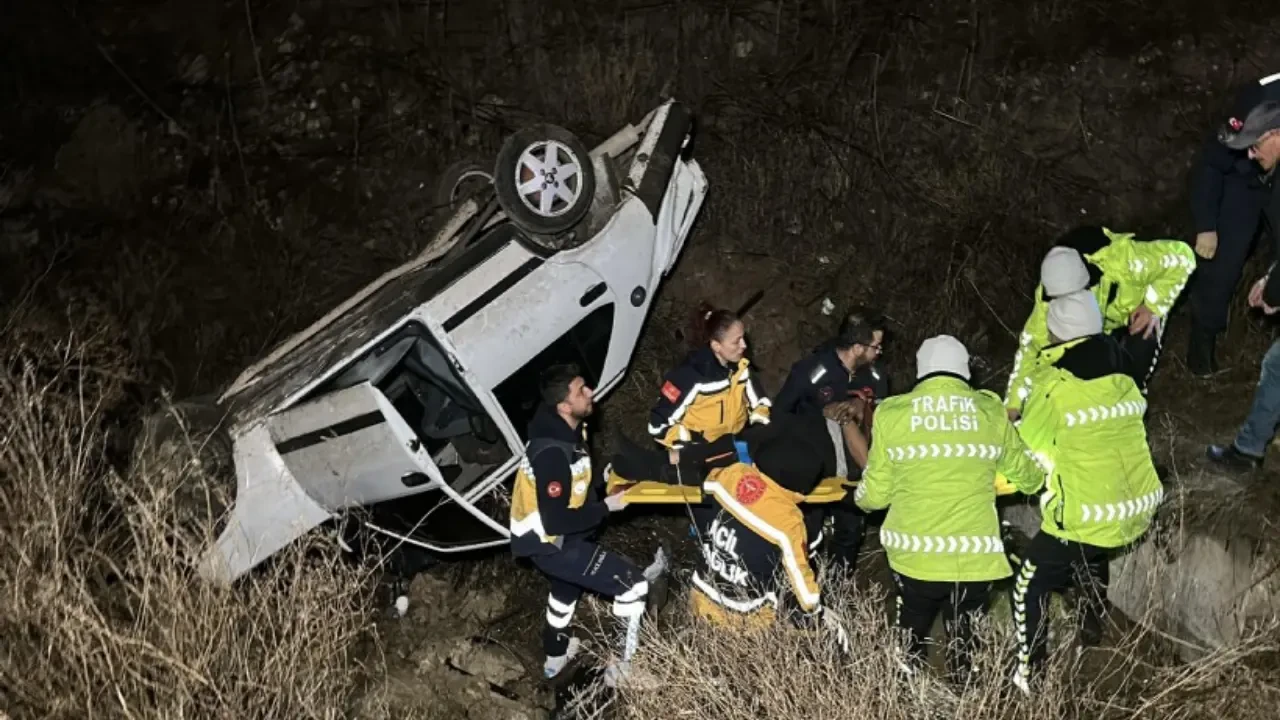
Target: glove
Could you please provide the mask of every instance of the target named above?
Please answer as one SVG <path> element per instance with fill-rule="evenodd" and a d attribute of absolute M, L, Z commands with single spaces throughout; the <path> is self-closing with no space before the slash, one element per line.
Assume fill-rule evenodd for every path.
<path fill-rule="evenodd" d="M 618 492 L 605 497 L 605 504 L 610 512 L 616 512 L 621 510 L 626 506 L 627 502 L 623 496 L 624 492 Z"/>
<path fill-rule="evenodd" d="M 1197 255 L 1205 259 L 1213 259 L 1215 255 L 1218 244 L 1218 236 L 1216 231 L 1199 232 L 1195 239 L 1194 249 Z"/>

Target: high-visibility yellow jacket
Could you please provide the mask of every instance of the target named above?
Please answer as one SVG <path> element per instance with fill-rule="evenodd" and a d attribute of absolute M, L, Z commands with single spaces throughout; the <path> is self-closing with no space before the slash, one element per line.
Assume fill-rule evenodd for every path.
<path fill-rule="evenodd" d="M 698 442 L 712 442 L 723 436 L 738 434 L 749 423 L 768 423 L 772 403 L 761 391 L 750 371 L 748 359 L 743 358 L 733 367 L 722 366 L 709 348 L 702 348 L 690 354 L 686 360 L 665 376 L 658 401 L 652 410 L 648 430 L 655 440 L 668 448 L 679 449 L 688 444 Z"/>
<path fill-rule="evenodd" d="M 922 379 L 911 392 L 886 399 L 877 410 L 875 433 L 866 467 L 854 501 L 867 511 L 890 508 L 879 534 L 892 569 L 915 580 L 956 582 L 997 580 L 1013 574 L 1004 551 L 997 511 L 994 478 L 998 471 L 1022 493 L 1035 493 L 1044 483 L 1044 474 L 1016 432 L 995 392 L 974 389 L 963 378 L 939 373 Z"/>
<path fill-rule="evenodd" d="M 1084 256 L 1085 262 L 1093 265 L 1101 272 L 1101 278 L 1092 288 L 1104 317 L 1104 333 L 1128 325 L 1131 314 L 1143 304 L 1164 322 L 1196 266 L 1194 250 L 1183 240 L 1135 240 L 1132 233 L 1116 233 L 1104 228 L 1109 243 L 1097 251 Z M 1036 286 L 1033 309 L 1022 330 L 1009 379 L 1005 399 L 1006 408 L 1019 409 L 1030 391 L 1029 385 L 1039 353 L 1050 341 L 1046 320 L 1049 299 L 1040 284 Z"/>
<path fill-rule="evenodd" d="M 1041 497 L 1042 531 L 1059 538 L 1106 548 L 1125 546 L 1145 533 L 1164 495 L 1151 455 L 1144 422 L 1146 401 L 1131 377 L 1123 372 L 1121 352 L 1115 341 L 1103 335 L 1051 346 L 1042 350 L 1018 430 L 1048 473 L 1047 489 Z"/>

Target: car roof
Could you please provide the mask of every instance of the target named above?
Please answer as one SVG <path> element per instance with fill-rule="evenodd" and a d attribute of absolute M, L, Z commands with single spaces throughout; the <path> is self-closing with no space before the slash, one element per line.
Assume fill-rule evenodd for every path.
<path fill-rule="evenodd" d="M 219 401 L 230 411 L 233 426 L 239 426 L 278 410 L 291 397 L 411 314 L 419 311 L 436 296 L 518 238 L 519 230 L 510 222 L 497 225 L 472 241 L 452 259 L 416 267 L 414 260 L 387 272 L 354 296 L 363 298 L 319 327 L 310 327 L 288 338 L 274 349 L 272 355 L 291 342 L 297 345 L 273 359 L 270 354 L 264 366 L 247 369 Z"/>

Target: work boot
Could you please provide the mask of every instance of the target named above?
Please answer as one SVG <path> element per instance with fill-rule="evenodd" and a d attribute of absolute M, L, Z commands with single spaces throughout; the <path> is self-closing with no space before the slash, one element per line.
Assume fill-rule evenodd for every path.
<path fill-rule="evenodd" d="M 1207 459 L 1213 463 L 1225 469 L 1235 471 L 1249 471 L 1261 468 L 1264 458 L 1241 452 L 1233 443 L 1226 445 L 1209 445 L 1206 452 Z"/>
<path fill-rule="evenodd" d="M 1211 376 L 1219 371 L 1215 356 L 1216 339 L 1217 333 L 1193 327 L 1190 334 L 1186 359 L 1187 368 L 1195 377 L 1206 378 Z"/>

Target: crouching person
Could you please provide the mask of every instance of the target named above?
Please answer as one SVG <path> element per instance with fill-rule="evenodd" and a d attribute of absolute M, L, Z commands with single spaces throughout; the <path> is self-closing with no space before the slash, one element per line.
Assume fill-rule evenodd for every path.
<path fill-rule="evenodd" d="M 943 612 L 944 627 L 954 642 L 948 643 L 948 666 L 953 680 L 966 682 L 975 648 L 973 617 L 986 612 L 992 582 L 1013 575 L 1005 554 L 996 507 L 995 476 L 998 471 L 1022 493 L 1035 493 L 1043 484 L 1045 476 L 1009 420 L 1000 398 L 993 392 L 971 388 L 968 351 L 957 339 L 944 335 L 925 340 L 917 352 L 917 384 L 911 392 L 886 399 L 876 411 L 876 437 L 854 501 L 867 511 L 889 508 L 880 533 L 897 588 L 897 623 L 909 635 L 909 672 L 926 664 L 926 639 L 939 612 Z"/>
<path fill-rule="evenodd" d="M 780 614 L 802 626 L 819 624 L 832 631 L 840 647 L 848 652 L 848 638 L 837 617 L 824 611 L 821 589 L 807 557 L 808 543 L 804 517 L 799 505 L 821 478 L 824 462 L 809 430 L 823 422 L 819 416 L 814 422 L 790 424 L 786 430 L 764 436 L 758 447 L 751 447 L 752 462 L 740 462 L 710 471 L 703 485 L 712 510 L 699 516 L 697 529 L 702 549 L 701 560 L 692 577 L 690 600 L 694 613 L 712 623 L 732 627 L 760 627 L 774 622 Z M 785 575 L 787 586 L 778 582 Z"/>
<path fill-rule="evenodd" d="M 594 536 L 611 511 L 621 510 L 623 502 L 619 495 L 602 497 L 603 478 L 593 468 L 586 440 L 585 420 L 593 411 L 592 390 L 572 366 L 556 366 L 544 373 L 540 389 L 543 401 L 528 427 L 529 443 L 515 479 L 511 505 L 510 525 L 512 554 L 526 558 L 551 581 L 542 643 L 546 654 L 544 674 L 547 679 L 556 678 L 579 648 L 569 629 L 579 597 L 584 589 L 613 599 L 612 613 L 626 624 L 621 663 L 610 663 L 604 679 L 611 685 L 627 679 L 650 586 L 665 573 L 665 559 L 660 551 L 654 563 L 643 570 L 624 556 L 595 544 Z"/>
<path fill-rule="evenodd" d="M 1048 485 L 1040 500 L 1043 518 L 1040 532 L 1030 541 L 1015 579 L 1013 601 L 1019 644 L 1014 683 L 1025 693 L 1029 693 L 1031 676 L 1047 657 L 1045 615 L 1050 593 L 1076 581 L 1082 586 L 1084 603 L 1083 624 L 1080 639 L 1084 645 L 1096 644 L 1101 638 L 1106 602 L 1109 557 L 1113 550 L 1130 544 L 1145 533 L 1164 494 L 1151 457 L 1143 417 L 1147 403 L 1135 380 L 1126 372 L 1124 353 L 1113 338 L 1103 335 L 1103 319 L 1095 296 L 1086 290 L 1052 300 L 1047 310 L 1047 323 L 1052 343 L 1041 352 L 1030 393 L 1022 408 L 1021 436 L 1048 472 Z"/>

